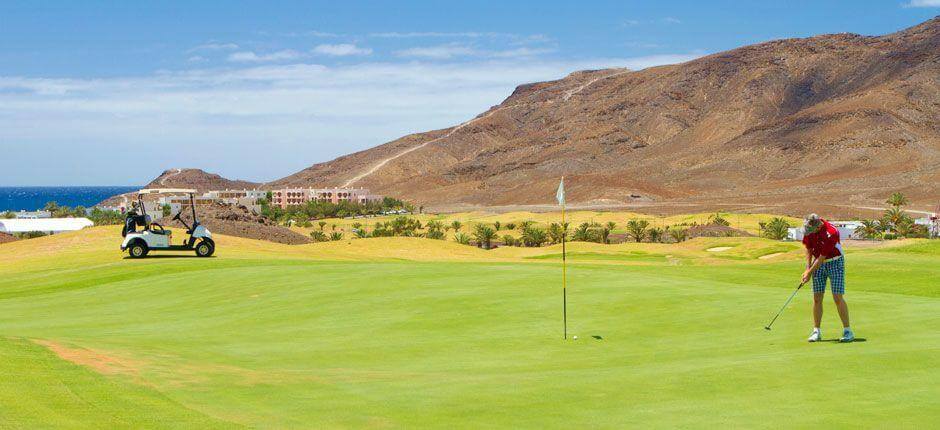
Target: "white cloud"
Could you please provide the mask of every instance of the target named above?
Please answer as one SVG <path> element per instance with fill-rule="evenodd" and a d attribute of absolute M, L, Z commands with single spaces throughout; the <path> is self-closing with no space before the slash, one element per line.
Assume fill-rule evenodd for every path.
<path fill-rule="evenodd" d="M 680 24 L 682 21 L 676 18 L 672 17 L 665 17 L 662 21 L 668 24 Z"/>
<path fill-rule="evenodd" d="M 191 48 L 186 52 L 207 51 L 234 50 L 238 49 L 240 47 L 236 44 L 232 43 L 214 43 L 208 43 Z"/>
<path fill-rule="evenodd" d="M 270 64 L 222 69 L 210 68 L 178 72 L 167 71 L 146 76 L 84 79 L 51 79 L 28 77 L 0 77 L 0 142 L 16 142 L 4 147 L 11 167 L 0 171 L 0 183 L 13 184 L 46 172 L 58 179 L 72 175 L 88 183 L 144 183 L 169 166 L 194 164 L 227 176 L 266 181 L 287 175 L 312 164 L 392 140 L 407 134 L 455 125 L 476 115 L 506 98 L 518 84 L 559 78 L 577 70 L 616 67 L 640 68 L 689 60 L 699 54 L 623 58 L 604 58 L 589 60 L 547 60 L 536 57 L 520 61 L 511 57 L 451 63 L 413 61 L 405 63 L 373 62 L 333 67 L 315 64 Z M 43 159 L 42 172 L 29 171 L 31 159 Z"/>
<path fill-rule="evenodd" d="M 208 60 L 207 59 L 201 56 L 195 55 L 194 56 L 190 56 L 187 60 L 188 62 L 193 63 L 200 63 L 205 62 Z"/>
<path fill-rule="evenodd" d="M 650 49 L 661 48 L 664 46 L 656 43 L 646 42 L 633 41 L 629 41 L 624 43 L 625 47 L 645 49 Z"/>
<path fill-rule="evenodd" d="M 313 37 L 317 37 L 330 38 L 339 37 L 340 35 L 335 33 L 318 31 L 314 30 L 313 31 L 309 31 L 304 33 L 305 35 Z"/>
<path fill-rule="evenodd" d="M 273 62 L 294 60 L 299 58 L 302 56 L 299 52 L 292 50 L 283 50 L 265 54 L 259 55 L 251 51 L 244 51 L 232 53 L 228 57 L 228 61 L 235 62 Z"/>
<path fill-rule="evenodd" d="M 625 20 L 622 24 L 624 26 L 636 26 L 640 24 L 640 22 L 639 20 L 631 19 L 627 19 L 629 20 Z"/>
<path fill-rule="evenodd" d="M 908 7 L 940 7 L 940 0 L 912 0 L 904 6 Z"/>
<path fill-rule="evenodd" d="M 471 47 L 458 44 L 451 44 L 447 45 L 443 45 L 424 47 L 416 47 L 395 51 L 394 55 L 401 57 L 436 59 L 451 59 L 456 57 L 478 55 L 478 51 Z"/>
<path fill-rule="evenodd" d="M 497 58 L 513 58 L 532 57 L 555 51 L 549 48 L 536 48 L 522 47 L 504 50 L 492 50 L 480 49 L 470 46 L 457 43 L 424 47 L 416 47 L 395 51 L 393 55 L 406 58 L 419 58 L 426 59 L 447 60 L 462 57 Z"/>
<path fill-rule="evenodd" d="M 534 48 L 523 47 L 519 48 L 499 51 L 494 51 L 488 54 L 495 58 L 516 58 L 531 57 L 553 52 L 554 52 L 554 49 L 546 48 Z"/>
<path fill-rule="evenodd" d="M 373 49 L 369 48 L 363 48 L 359 47 L 354 44 L 323 44 L 316 46 L 312 51 L 317 54 L 332 56 L 358 56 L 371 55 Z"/>
<path fill-rule="evenodd" d="M 383 33 L 373 33 L 369 34 L 370 37 L 383 38 L 467 38 L 498 37 L 508 37 L 515 36 L 507 33 L 483 32 L 385 32 Z"/>

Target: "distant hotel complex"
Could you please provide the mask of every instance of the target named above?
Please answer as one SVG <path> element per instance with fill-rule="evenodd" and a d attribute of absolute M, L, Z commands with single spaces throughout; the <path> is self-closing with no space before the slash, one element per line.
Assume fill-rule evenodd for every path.
<path fill-rule="evenodd" d="M 371 202 L 378 202 L 382 200 L 383 196 L 370 194 L 369 190 L 361 188 L 291 188 L 287 189 L 272 190 L 272 204 L 285 208 L 290 205 L 295 205 L 304 204 L 310 201 L 314 201 L 329 202 L 335 204 L 345 201 L 363 204 Z"/>
<path fill-rule="evenodd" d="M 286 188 L 266 190 L 259 189 L 227 190 L 208 191 L 194 198 L 196 206 L 217 203 L 232 204 L 255 208 L 259 200 L 267 198 L 269 192 L 271 196 L 271 205 L 283 208 L 294 205 L 302 205 L 312 201 L 327 202 L 335 204 L 342 202 L 350 202 L 362 204 L 382 201 L 383 196 L 371 194 L 368 189 L 360 188 Z M 163 196 L 155 203 L 159 206 L 168 205 L 173 211 L 177 211 L 182 207 L 190 205 L 188 197 L 180 196 Z M 148 210 L 152 209 L 148 205 Z"/>

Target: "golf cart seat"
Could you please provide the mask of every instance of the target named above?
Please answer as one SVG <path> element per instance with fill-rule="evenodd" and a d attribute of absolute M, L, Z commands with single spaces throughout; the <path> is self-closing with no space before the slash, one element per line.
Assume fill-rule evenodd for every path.
<path fill-rule="evenodd" d="M 171 233 L 161 225 L 152 221 L 152 217 L 149 215 L 145 215 L 144 218 L 146 230 L 153 234 L 167 235 Z M 155 224 L 158 228 L 152 228 Z"/>

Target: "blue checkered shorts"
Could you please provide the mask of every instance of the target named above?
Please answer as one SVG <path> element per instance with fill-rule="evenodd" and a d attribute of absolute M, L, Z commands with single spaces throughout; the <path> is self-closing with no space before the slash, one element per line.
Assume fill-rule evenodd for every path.
<path fill-rule="evenodd" d="M 826 280 L 829 279 L 831 286 L 831 290 L 833 294 L 845 294 L 845 280 L 844 282 L 845 272 L 844 263 L 845 257 L 843 256 L 835 260 L 824 262 L 816 271 L 813 275 L 813 293 L 824 293 L 826 286 Z"/>

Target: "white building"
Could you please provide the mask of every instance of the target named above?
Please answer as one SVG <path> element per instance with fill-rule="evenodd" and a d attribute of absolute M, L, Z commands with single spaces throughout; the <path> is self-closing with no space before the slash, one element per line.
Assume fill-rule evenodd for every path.
<path fill-rule="evenodd" d="M 862 239 L 860 229 L 864 224 L 860 221 L 829 221 L 839 232 L 841 239 Z M 802 226 L 799 227 L 789 228 L 788 233 L 787 240 L 802 241 L 804 235 Z"/>
<path fill-rule="evenodd" d="M 48 218 L 52 218 L 52 213 L 49 211 L 40 210 L 38 211 L 25 211 L 13 212 L 17 219 L 29 219 Z"/>
<path fill-rule="evenodd" d="M 32 219 L 0 219 L 0 231 L 11 234 L 37 231 L 49 234 L 53 234 L 62 232 L 79 230 L 95 225 L 92 221 L 86 218 L 36 218 Z"/>
<path fill-rule="evenodd" d="M 934 215 L 930 217 L 920 218 L 915 220 L 915 225 L 921 225 L 926 226 L 930 234 L 930 237 L 940 237 L 940 221 L 935 213 Z"/>

